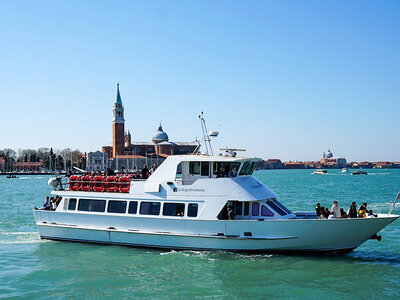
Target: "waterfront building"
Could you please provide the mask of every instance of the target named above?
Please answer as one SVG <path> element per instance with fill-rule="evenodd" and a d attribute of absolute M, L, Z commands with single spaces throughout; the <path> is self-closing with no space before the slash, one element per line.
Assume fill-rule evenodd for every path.
<path fill-rule="evenodd" d="M 14 169 L 15 171 L 24 172 L 39 172 L 44 166 L 43 162 L 16 162 L 14 165 Z"/>
<path fill-rule="evenodd" d="M 109 165 L 108 158 L 108 154 L 104 152 L 97 151 L 95 152 L 90 152 L 86 154 L 86 171 L 91 171 L 89 172 L 96 171 L 106 171 Z"/>
<path fill-rule="evenodd" d="M 325 155 L 325 153 L 323 153 L 323 157 L 320 161 L 324 168 L 342 168 L 346 167 L 346 159 L 342 157 L 333 157 L 333 155 L 331 151 L 329 149 L 328 151 Z"/>
<path fill-rule="evenodd" d="M 393 163 L 392 163 L 388 161 L 380 161 L 375 163 L 374 168 L 380 169 L 391 168 L 393 167 Z"/>
<path fill-rule="evenodd" d="M 2 157 L 0 157 L 0 172 L 5 172 L 6 168 L 6 163 L 4 158 Z"/>
<path fill-rule="evenodd" d="M 304 169 L 305 167 L 304 163 L 300 162 L 293 162 L 289 161 L 291 162 L 284 162 L 284 165 L 286 169 Z"/>
<path fill-rule="evenodd" d="M 283 163 L 282 163 L 280 159 L 269 159 L 265 161 L 265 169 L 281 169 L 285 167 Z"/>
<path fill-rule="evenodd" d="M 199 144 L 196 142 L 174 142 L 170 141 L 168 135 L 163 129 L 161 123 L 153 136 L 151 142 L 144 142 L 132 141 L 132 136 L 130 130 L 125 132 L 124 108 L 119 88 L 119 84 L 117 84 L 117 94 L 113 109 L 113 119 L 112 123 L 113 133 L 113 139 L 112 146 L 108 145 L 102 147 L 102 152 L 108 157 L 108 166 L 119 171 L 124 170 L 133 170 L 140 169 L 145 163 L 149 167 L 155 163 L 160 164 L 170 155 L 187 154 L 191 154 Z"/>

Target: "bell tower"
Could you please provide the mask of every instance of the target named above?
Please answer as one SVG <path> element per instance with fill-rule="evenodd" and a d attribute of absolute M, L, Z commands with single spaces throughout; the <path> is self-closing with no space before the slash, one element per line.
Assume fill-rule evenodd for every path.
<path fill-rule="evenodd" d="M 117 155 L 123 155 L 124 153 L 125 140 L 124 133 L 125 133 L 124 126 L 124 110 L 119 90 L 119 82 L 117 85 L 117 93 L 116 100 L 113 107 L 113 122 L 112 120 L 113 126 L 113 155 L 114 159 Z"/>

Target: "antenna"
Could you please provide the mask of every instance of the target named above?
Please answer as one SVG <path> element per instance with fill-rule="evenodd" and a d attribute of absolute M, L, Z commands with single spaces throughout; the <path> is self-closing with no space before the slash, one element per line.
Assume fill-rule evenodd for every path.
<path fill-rule="evenodd" d="M 213 151 L 211 145 L 211 138 L 216 137 L 219 135 L 218 131 L 211 131 L 208 133 L 205 120 L 203 116 L 203 112 L 200 112 L 202 113 L 198 116 L 201 123 L 202 130 L 203 136 L 202 140 L 198 143 L 198 145 L 194 151 L 193 150 L 193 154 L 197 152 L 201 145 L 204 140 L 205 150 L 205 155 L 210 155 L 209 152 L 209 148 L 212 156 L 213 155 Z"/>

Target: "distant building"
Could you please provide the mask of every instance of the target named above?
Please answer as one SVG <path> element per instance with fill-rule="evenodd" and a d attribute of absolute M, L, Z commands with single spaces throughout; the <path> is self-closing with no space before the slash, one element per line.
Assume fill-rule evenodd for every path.
<path fill-rule="evenodd" d="M 112 146 L 107 145 L 102 147 L 102 152 L 106 154 L 109 163 L 108 164 L 111 168 L 120 170 L 132 170 L 141 168 L 146 163 L 149 167 L 155 163 L 160 164 L 168 155 L 188 154 L 193 153 L 199 143 L 195 142 L 171 142 L 166 132 L 164 132 L 161 123 L 152 138 L 152 142 L 132 142 L 131 131 L 125 132 L 124 106 L 123 106 L 118 83 L 117 88 L 117 94 L 113 109 L 113 119 L 112 123 L 113 133 L 113 141 Z"/>
<path fill-rule="evenodd" d="M 2 157 L 0 157 L 0 172 L 5 172 L 6 170 L 6 162 L 4 158 Z"/>
<path fill-rule="evenodd" d="M 108 153 L 104 152 L 97 151 L 95 152 L 90 152 L 86 154 L 86 171 L 91 171 L 89 172 L 96 171 L 106 171 L 109 165 L 108 162 Z"/>
<path fill-rule="evenodd" d="M 391 168 L 393 167 L 393 163 L 392 163 L 388 161 L 379 161 L 381 162 L 376 162 L 374 166 L 374 168 L 383 169 L 387 168 Z"/>
<path fill-rule="evenodd" d="M 286 169 L 304 169 L 305 167 L 304 163 L 300 162 L 285 162 L 283 163 Z"/>
<path fill-rule="evenodd" d="M 268 169 L 281 169 L 285 167 L 283 163 L 282 163 L 280 159 L 269 159 L 265 161 L 265 168 Z"/>
<path fill-rule="evenodd" d="M 18 171 L 27 172 L 39 172 L 41 168 L 45 167 L 44 166 L 43 162 L 16 162 L 14 165 L 14 170 Z"/>
<path fill-rule="evenodd" d="M 333 154 L 328 150 L 327 154 L 323 153 L 323 157 L 320 161 L 321 165 L 325 168 L 342 168 L 346 167 L 346 159 L 344 158 L 337 157 L 333 157 Z"/>

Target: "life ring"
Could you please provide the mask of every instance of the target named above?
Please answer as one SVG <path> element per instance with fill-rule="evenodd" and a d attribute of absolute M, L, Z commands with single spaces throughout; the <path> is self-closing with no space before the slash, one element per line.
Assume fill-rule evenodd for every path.
<path fill-rule="evenodd" d="M 106 187 L 105 183 L 105 179 L 104 176 L 95 176 L 93 180 L 93 190 L 97 192 L 104 192 Z"/>
<path fill-rule="evenodd" d="M 118 181 L 119 191 L 124 193 L 128 193 L 130 189 L 130 181 L 129 177 L 127 177 L 123 176 L 125 177 L 120 177 Z"/>
<path fill-rule="evenodd" d="M 106 190 L 109 192 L 115 192 L 119 190 L 118 182 L 116 177 L 114 176 L 110 176 L 106 178 Z"/>
<path fill-rule="evenodd" d="M 80 177 L 75 175 L 71 176 L 70 177 L 69 186 L 70 190 L 77 191 L 81 188 L 80 187 L 81 184 L 79 180 Z"/>
<path fill-rule="evenodd" d="M 92 189 L 93 184 L 92 177 L 87 175 L 83 176 L 81 176 L 81 190 L 84 191 L 91 191 Z"/>

